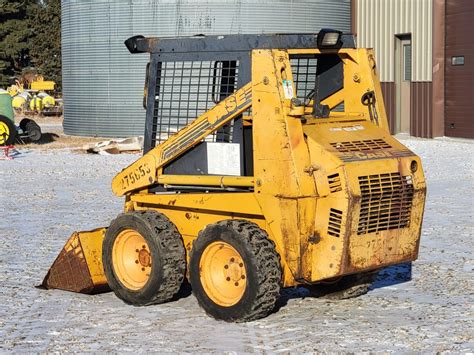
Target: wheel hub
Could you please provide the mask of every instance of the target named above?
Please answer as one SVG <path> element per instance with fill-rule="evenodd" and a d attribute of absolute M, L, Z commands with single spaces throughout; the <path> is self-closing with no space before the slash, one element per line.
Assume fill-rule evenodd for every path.
<path fill-rule="evenodd" d="M 8 127 L 4 122 L 0 122 L 0 144 L 5 144 L 5 143 L 8 139 L 10 132 L 9 128 Z"/>
<path fill-rule="evenodd" d="M 238 286 L 238 283 L 245 279 L 245 271 L 243 262 L 240 260 L 237 261 L 233 258 L 231 258 L 228 263 L 229 264 L 224 265 L 224 274 L 225 276 L 227 281 L 231 281 Z"/>
<path fill-rule="evenodd" d="M 146 248 L 142 248 L 142 249 L 138 251 L 138 258 L 139 262 L 142 266 L 147 267 L 151 266 L 151 256 L 149 252 Z"/>
<path fill-rule="evenodd" d="M 200 277 L 202 286 L 208 297 L 212 299 L 217 304 L 221 306 L 229 307 L 239 302 L 246 290 L 247 281 L 245 264 L 242 257 L 236 249 L 231 245 L 225 242 L 220 241 L 209 244 L 204 251 L 200 260 Z"/>
<path fill-rule="evenodd" d="M 114 242 L 112 256 L 114 271 L 120 282 L 126 287 L 132 290 L 137 290 L 142 288 L 149 280 L 152 264 L 152 257 L 147 243 L 143 236 L 137 231 L 130 229 L 126 229 L 119 233 Z"/>

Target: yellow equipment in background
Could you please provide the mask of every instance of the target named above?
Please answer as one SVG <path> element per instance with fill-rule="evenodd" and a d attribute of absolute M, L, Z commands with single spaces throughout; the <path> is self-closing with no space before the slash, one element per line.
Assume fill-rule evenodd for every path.
<path fill-rule="evenodd" d="M 47 108 L 54 107 L 56 104 L 56 100 L 50 95 L 44 92 L 39 92 L 37 95 L 37 97 L 41 99 L 42 105 L 44 107 L 49 107 Z"/>
<path fill-rule="evenodd" d="M 13 96 L 12 101 L 12 105 L 14 109 L 18 110 L 25 109 L 27 106 L 28 102 L 31 98 L 31 96 L 28 92 L 24 91 Z"/>
<path fill-rule="evenodd" d="M 35 94 L 29 102 L 29 107 L 31 111 L 41 111 L 43 108 L 43 102 L 41 98 L 36 95 Z"/>
<path fill-rule="evenodd" d="M 7 88 L 8 93 L 12 96 L 13 100 L 12 102 L 13 108 L 17 111 L 30 111 L 33 113 L 40 113 L 46 115 L 58 115 L 62 114 L 62 100 L 57 100 L 51 95 L 43 91 L 53 92 L 57 84 L 53 81 L 45 81 L 41 75 L 28 73 L 15 81 L 15 84 Z"/>
<path fill-rule="evenodd" d="M 249 35 L 164 39 L 133 37 L 125 42 L 131 53 L 149 52 L 151 56 L 147 74 L 145 103 L 147 110 L 144 156 L 118 174 L 111 183 L 115 195 L 125 197 L 124 211 L 108 227 L 88 234 L 88 239 L 75 234 L 62 253 L 70 269 L 56 273 L 56 262 L 43 282 L 46 287 L 70 289 L 69 283 L 80 282 L 74 289 L 90 291 L 105 284 L 100 274 L 101 262 L 109 287 L 126 303 L 145 305 L 169 301 L 178 291 L 186 275 L 201 306 L 210 316 L 228 321 L 249 321 L 266 316 L 273 308 L 282 287 L 328 283 L 348 288 L 360 286 L 360 279 L 369 280 L 377 269 L 417 259 L 426 189 L 420 158 L 390 135 L 373 49 L 356 49 L 352 37 L 333 30 L 323 30 L 318 34 L 286 35 Z M 159 128 L 175 121 L 191 117 L 190 123 L 160 144 L 165 130 Z M 81 263 L 81 270 L 89 269 L 90 279 L 79 277 L 75 263 Z M 53 284 L 50 275 L 60 275 Z"/>
<path fill-rule="evenodd" d="M 55 89 L 56 83 L 53 81 L 45 81 L 42 75 L 37 75 L 31 83 L 30 81 L 29 87 L 31 90 L 40 91 L 54 91 Z"/>

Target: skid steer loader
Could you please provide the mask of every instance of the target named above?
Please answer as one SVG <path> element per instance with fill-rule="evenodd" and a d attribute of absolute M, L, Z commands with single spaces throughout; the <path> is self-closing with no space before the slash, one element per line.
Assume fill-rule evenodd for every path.
<path fill-rule="evenodd" d="M 113 193 L 125 198 L 124 211 L 106 228 L 74 233 L 45 277 L 44 286 L 94 294 L 109 287 L 126 303 L 141 306 L 171 301 L 187 277 L 201 307 L 213 318 L 238 322 L 255 320 L 271 313 L 282 287 L 328 284 L 349 288 L 380 268 L 417 259 L 426 188 L 420 158 L 390 135 L 373 50 L 356 48 L 353 37 L 334 30 L 322 30 L 316 34 L 202 36 L 174 38 L 131 37 L 125 43 L 131 53 L 151 53 L 146 78 L 144 104 L 146 111 L 144 155 L 117 175 L 112 182 Z"/>

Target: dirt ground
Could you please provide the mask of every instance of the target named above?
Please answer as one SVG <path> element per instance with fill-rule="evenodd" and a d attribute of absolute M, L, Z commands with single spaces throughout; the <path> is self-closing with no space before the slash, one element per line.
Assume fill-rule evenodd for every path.
<path fill-rule="evenodd" d="M 16 115 L 15 120 L 17 126 L 23 118 L 28 118 L 32 119 L 39 124 L 42 129 L 42 139 L 38 142 L 32 143 L 25 139 L 25 144 L 18 145 L 19 148 L 24 149 L 32 149 L 46 151 L 60 149 L 67 149 L 80 152 L 82 151 L 82 147 L 86 144 L 99 142 L 108 139 L 101 137 L 88 137 L 70 136 L 64 134 L 62 125 L 63 121 L 63 116 L 54 116 L 32 115 L 27 116 L 23 115 Z"/>
<path fill-rule="evenodd" d="M 428 191 L 419 258 L 412 266 L 402 265 L 384 269 L 367 295 L 346 301 L 332 301 L 312 297 L 303 289 L 284 290 L 278 305 L 278 310 L 264 319 L 244 324 L 230 324 L 216 321 L 205 315 L 192 295 L 186 294 L 176 301 L 156 306 L 136 307 L 126 305 L 111 293 L 90 296 L 54 290 L 45 291 L 34 287 L 39 284 L 70 234 L 75 230 L 86 230 L 107 225 L 121 210 L 123 201 L 113 196 L 110 187 L 111 178 L 124 167 L 135 160 L 139 155 L 85 155 L 65 148 L 73 139 L 61 136 L 55 142 L 37 146 L 21 147 L 19 155 L 12 161 L 0 161 L 0 293 L 0 352 L 103 352 L 159 352 L 204 353 L 227 352 L 231 353 L 346 352 L 474 352 L 474 257 L 474 199 L 474 142 L 467 141 L 403 139 L 403 143 L 422 157 L 427 180 Z M 60 130 L 60 124 L 39 122 L 47 133 L 52 125 Z"/>

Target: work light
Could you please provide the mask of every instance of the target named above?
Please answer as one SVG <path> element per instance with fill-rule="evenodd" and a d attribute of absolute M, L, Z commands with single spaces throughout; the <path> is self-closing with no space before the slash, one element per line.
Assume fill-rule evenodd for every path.
<path fill-rule="evenodd" d="M 317 37 L 317 42 L 318 48 L 338 48 L 340 47 L 342 43 L 341 38 L 342 40 L 342 32 L 340 31 L 329 29 L 321 29 Z"/>

